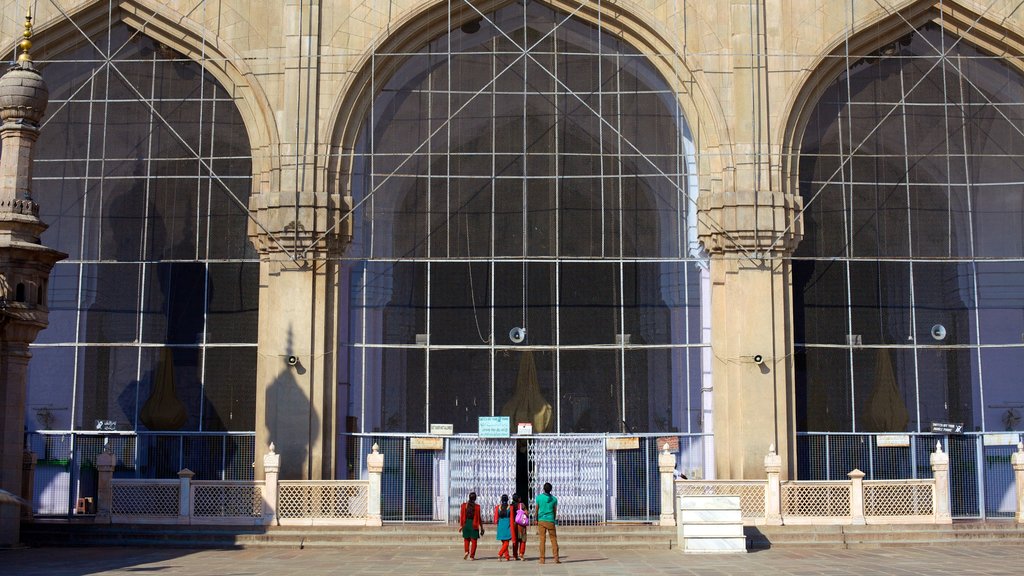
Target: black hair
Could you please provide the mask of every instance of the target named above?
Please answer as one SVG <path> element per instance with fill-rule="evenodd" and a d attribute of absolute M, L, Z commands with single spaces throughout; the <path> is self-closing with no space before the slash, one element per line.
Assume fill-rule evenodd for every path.
<path fill-rule="evenodd" d="M 545 482 L 543 486 L 543 489 L 544 493 L 550 494 L 551 490 L 552 490 L 552 486 L 549 482 Z"/>
<path fill-rule="evenodd" d="M 475 502 L 477 498 L 477 494 L 474 492 L 470 492 L 469 497 L 469 502 Z"/>

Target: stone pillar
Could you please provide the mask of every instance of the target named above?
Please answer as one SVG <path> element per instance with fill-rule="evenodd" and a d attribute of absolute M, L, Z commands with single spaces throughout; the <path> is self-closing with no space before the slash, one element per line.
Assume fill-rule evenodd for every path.
<path fill-rule="evenodd" d="M 1017 452 L 1011 455 L 1011 465 L 1014 471 L 1016 491 L 1016 499 L 1015 497 L 1016 506 L 1015 519 L 1018 524 L 1024 524 L 1024 443 L 1019 442 L 1017 446 Z"/>
<path fill-rule="evenodd" d="M 764 458 L 764 467 L 767 478 L 767 483 L 765 491 L 765 522 L 769 525 L 783 525 L 781 510 L 781 487 L 780 474 L 782 459 L 777 453 L 774 444 L 769 447 L 768 453 Z"/>
<path fill-rule="evenodd" d="M 383 469 L 384 459 L 383 454 L 379 454 L 379 446 L 375 442 L 372 447 L 372 453 L 367 456 L 367 465 L 369 481 L 369 488 L 366 525 L 371 526 L 382 526 L 381 511 L 381 477 Z"/>
<path fill-rule="evenodd" d="M 776 445 L 781 460 L 780 474 L 783 481 L 795 477 L 795 425 L 792 351 L 791 292 L 791 267 L 788 258 L 802 236 L 802 221 L 794 219 L 803 204 L 799 197 L 777 192 L 748 191 L 712 193 L 698 198 L 700 239 L 710 254 L 712 325 L 714 427 L 716 479 L 759 479 L 763 477 L 763 444 L 767 440 Z"/>
<path fill-rule="evenodd" d="M 178 524 L 190 524 L 192 512 L 192 500 L 190 491 L 191 487 L 191 481 L 195 474 L 190 470 L 186 468 L 178 472 L 179 482 L 179 515 Z"/>
<path fill-rule="evenodd" d="M 113 498 L 112 482 L 113 478 L 113 474 L 116 464 L 116 457 L 107 448 L 97 456 L 96 463 L 98 474 L 98 483 L 97 492 L 96 515 L 94 520 L 96 523 L 107 524 L 111 522 Z"/>
<path fill-rule="evenodd" d="M 851 524 L 856 525 L 862 525 L 866 524 L 864 513 L 864 496 L 863 479 L 866 474 L 858 469 L 855 469 L 847 474 L 851 481 L 850 494 L 850 514 Z"/>
<path fill-rule="evenodd" d="M 930 462 L 933 473 L 934 483 L 934 495 L 933 508 L 935 516 L 935 522 L 939 524 L 952 524 L 949 483 L 949 456 L 943 452 L 941 442 L 937 441 L 935 451 L 930 456 Z"/>
<path fill-rule="evenodd" d="M 37 462 L 37 454 L 27 449 L 23 453 L 22 483 L 21 498 L 25 501 L 26 505 L 22 507 L 22 521 L 32 522 L 34 518 L 33 512 L 34 490 L 34 475 Z"/>
<path fill-rule="evenodd" d="M 675 492 L 675 480 L 674 475 L 676 463 L 676 456 L 668 451 L 669 445 L 666 443 L 658 457 L 660 480 L 660 491 L 661 505 L 660 526 L 676 526 L 674 510 Z"/>
<path fill-rule="evenodd" d="M 39 126 L 48 102 L 48 88 L 30 58 L 31 16 L 26 19 L 24 37 L 19 46 L 22 51 L 17 61 L 0 79 L 0 206 L 0 405 L 0 488 L 16 496 L 22 492 L 25 396 L 28 362 L 31 356 L 29 346 L 48 323 L 46 292 L 49 275 L 54 263 L 67 256 L 42 245 L 38 236 L 47 228 L 38 217 L 39 207 L 30 197 L 34 146 L 39 133 Z M 0 505 L 0 547 L 16 546 L 20 539 L 21 510 L 19 505 Z"/>
<path fill-rule="evenodd" d="M 269 451 L 263 456 L 263 468 L 265 481 L 263 495 L 263 512 L 264 524 L 280 524 L 277 515 L 279 489 L 278 482 L 278 475 L 280 463 L 280 455 L 275 452 L 275 446 L 272 442 L 269 447 Z"/>
<path fill-rule="evenodd" d="M 280 166 L 264 189 L 250 197 L 249 237 L 260 254 L 259 334 L 256 385 L 256 477 L 263 476 L 263 457 L 271 439 L 281 448 L 279 474 L 282 479 L 322 479 L 336 477 L 334 441 L 339 431 L 336 415 L 338 307 L 340 256 L 351 234 L 351 221 L 341 219 L 350 206 L 336 190 L 329 190 L 325 158 L 329 158 L 329 149 L 318 141 L 319 118 L 316 106 L 321 65 L 319 29 L 321 16 L 316 4 L 297 0 L 284 0 L 279 6 L 284 44 L 283 87 L 277 120 L 289 130 L 281 132 Z"/>

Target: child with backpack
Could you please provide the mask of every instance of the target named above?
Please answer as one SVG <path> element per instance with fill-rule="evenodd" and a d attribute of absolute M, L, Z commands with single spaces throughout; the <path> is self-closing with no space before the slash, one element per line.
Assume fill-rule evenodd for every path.
<path fill-rule="evenodd" d="M 512 548 L 514 559 L 520 561 L 525 559 L 525 553 L 528 528 L 530 522 L 528 506 L 518 494 L 513 494 L 512 499 L 515 512 L 514 521 L 514 528 L 516 532 L 516 537 L 517 545 Z"/>

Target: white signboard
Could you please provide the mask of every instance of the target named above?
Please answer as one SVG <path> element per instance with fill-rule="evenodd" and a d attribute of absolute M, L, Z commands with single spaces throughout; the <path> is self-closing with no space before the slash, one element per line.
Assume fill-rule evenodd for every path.
<path fill-rule="evenodd" d="M 453 434 L 454 429 L 453 424 L 441 424 L 432 423 L 430 426 L 430 434 L 437 436 L 448 436 Z"/>
<path fill-rule="evenodd" d="M 881 434 L 876 437 L 877 439 L 877 447 L 910 447 L 910 439 L 909 435 L 891 434 Z"/>
<path fill-rule="evenodd" d="M 983 434 L 983 444 L 986 446 L 1001 446 L 1008 445 L 1015 446 L 1019 441 L 1019 435 L 1015 433 L 999 433 L 995 434 Z"/>
<path fill-rule="evenodd" d="M 533 424 L 529 422 L 517 422 L 517 435 L 533 435 Z"/>

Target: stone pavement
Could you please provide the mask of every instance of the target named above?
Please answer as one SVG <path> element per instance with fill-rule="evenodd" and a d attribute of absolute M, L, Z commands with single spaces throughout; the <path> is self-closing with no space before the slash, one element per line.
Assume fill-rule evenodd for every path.
<path fill-rule="evenodd" d="M 301 576 L 383 575 L 514 574 L 623 575 L 728 575 L 732 574 L 897 576 L 928 575 L 1002 575 L 1021 574 L 1023 545 L 959 544 L 952 546 L 896 547 L 861 550 L 842 550 L 815 548 L 775 549 L 732 555 L 684 555 L 674 550 L 647 550 L 576 548 L 568 541 L 563 544 L 562 564 L 539 564 L 532 555 L 527 562 L 500 562 L 492 558 L 482 559 L 484 551 L 496 553 L 496 546 L 480 547 L 477 562 L 463 561 L 461 551 L 405 546 L 388 548 L 257 548 L 222 550 L 139 548 L 47 548 L 0 550 L 0 574 L 5 576 L 126 575 L 150 574 L 167 575 L 260 576 L 297 574 Z"/>

